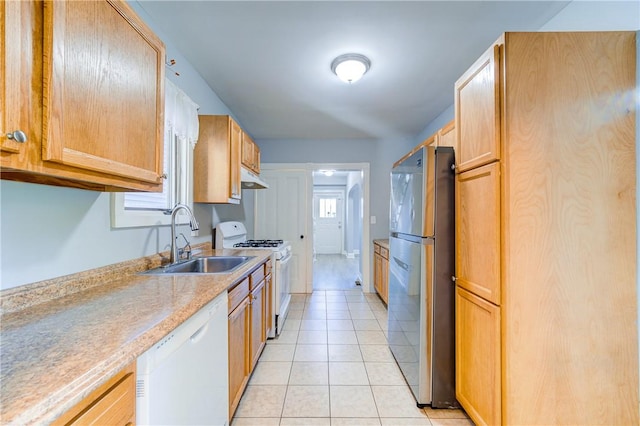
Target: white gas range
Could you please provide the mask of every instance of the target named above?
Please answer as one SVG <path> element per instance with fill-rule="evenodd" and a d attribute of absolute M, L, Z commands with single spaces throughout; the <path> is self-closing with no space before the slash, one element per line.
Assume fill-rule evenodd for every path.
<path fill-rule="evenodd" d="M 248 240 L 246 228 L 243 223 L 234 221 L 219 223 L 215 229 L 215 248 L 223 248 L 227 249 L 238 248 L 263 249 L 273 251 L 272 260 L 274 264 L 273 273 L 273 294 L 271 299 L 273 300 L 272 311 L 274 316 L 273 321 L 274 326 L 268 337 L 272 338 L 280 334 L 288 313 L 291 298 L 290 289 L 290 273 L 291 245 L 288 241 L 278 240 Z"/>

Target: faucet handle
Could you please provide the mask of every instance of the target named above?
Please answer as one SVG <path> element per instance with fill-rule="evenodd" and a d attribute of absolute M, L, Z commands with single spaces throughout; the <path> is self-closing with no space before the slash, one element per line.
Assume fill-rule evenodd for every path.
<path fill-rule="evenodd" d="M 179 236 L 180 236 L 184 239 L 186 244 L 183 247 L 178 249 L 178 257 L 181 259 L 186 252 L 186 259 L 191 259 L 192 253 L 192 249 L 189 242 L 183 233 L 180 233 Z"/>

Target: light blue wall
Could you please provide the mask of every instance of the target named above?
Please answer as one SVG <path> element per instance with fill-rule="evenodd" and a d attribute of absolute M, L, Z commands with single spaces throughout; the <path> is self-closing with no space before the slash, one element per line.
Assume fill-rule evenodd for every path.
<path fill-rule="evenodd" d="M 0 290 L 156 253 L 166 249 L 170 239 L 167 227 L 111 230 L 109 215 L 109 194 L 15 182 L 0 180 Z M 328 163 L 369 162 L 371 167 L 371 215 L 377 216 L 377 224 L 371 227 L 371 238 L 385 238 L 388 232 L 388 210 L 389 174 L 392 164 L 416 144 L 454 117 L 452 106 L 431 122 L 414 140 L 284 141 L 258 140 L 264 162 L 324 162 Z M 543 30 L 577 30 L 638 29 L 638 2 L 573 2 L 545 26 Z M 180 72 L 179 78 L 167 70 L 168 77 L 200 105 L 200 114 L 227 114 L 231 112 L 151 20 L 137 2 L 131 1 L 131 5 L 167 45 L 167 57 L 177 60 L 175 69 Z M 244 190 L 241 206 L 223 206 L 195 205 L 195 212 L 201 225 L 200 237 L 192 238 L 193 242 L 210 241 L 210 228 L 219 221 L 232 219 L 245 220 L 248 226 L 252 225 L 253 192 Z M 180 231 L 189 233 L 186 227 Z"/>
<path fill-rule="evenodd" d="M 105 193 L 0 180 L 0 290 L 153 254 L 168 249 L 170 238 L 168 227 L 110 229 L 110 195 Z M 167 57 L 178 61 L 174 67 L 181 75 L 176 77 L 167 67 L 166 72 L 169 79 L 189 95 L 200 107 L 199 114 L 230 114 L 229 110 L 200 76 L 153 23 L 137 2 L 129 3 L 166 44 Z M 241 206 L 215 206 L 196 204 L 194 210 L 200 225 L 199 237 L 189 237 L 192 243 L 211 241 L 211 227 L 221 220 L 242 219 L 253 210 L 253 192 L 244 190 Z M 190 236 L 188 226 L 182 226 L 180 231 Z"/>
<path fill-rule="evenodd" d="M 415 145 L 413 141 L 403 139 L 393 140 L 354 139 L 352 140 L 257 140 L 261 153 L 263 163 L 370 163 L 370 190 L 371 216 L 376 216 L 377 222 L 371 226 L 371 239 L 382 238 L 387 238 L 389 230 L 388 224 L 390 181 L 389 175 L 393 164 Z"/>

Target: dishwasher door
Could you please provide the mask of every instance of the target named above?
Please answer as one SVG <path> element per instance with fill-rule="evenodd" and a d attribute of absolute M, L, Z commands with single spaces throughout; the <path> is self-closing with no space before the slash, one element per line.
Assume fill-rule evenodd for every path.
<path fill-rule="evenodd" d="M 136 423 L 140 425 L 228 425 L 228 364 L 227 293 L 225 292 L 212 301 L 138 358 L 137 363 L 137 388 Z"/>

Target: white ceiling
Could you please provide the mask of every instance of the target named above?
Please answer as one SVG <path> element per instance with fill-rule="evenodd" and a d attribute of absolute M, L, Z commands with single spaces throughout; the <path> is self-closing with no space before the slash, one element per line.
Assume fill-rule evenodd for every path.
<path fill-rule="evenodd" d="M 557 1 L 275 1 L 140 1 L 141 5 L 163 32 L 197 70 L 239 120 L 243 128 L 256 139 L 414 138 L 436 117 L 453 103 L 453 83 L 501 33 L 507 31 L 536 31 L 569 2 Z M 341 82 L 330 70 L 331 61 L 340 54 L 356 52 L 366 55 L 371 61 L 371 69 L 361 80 L 351 85 Z"/>

